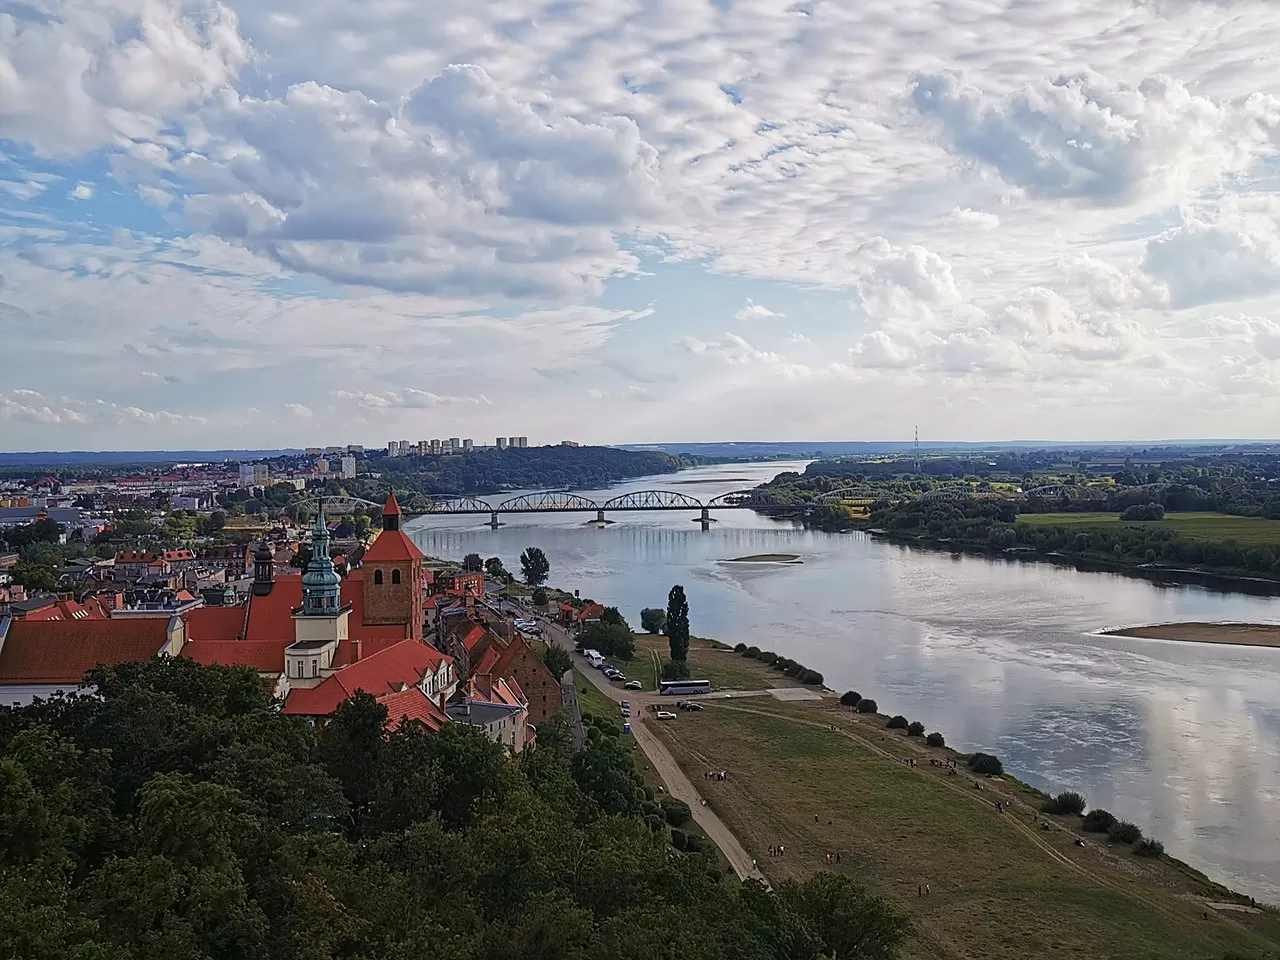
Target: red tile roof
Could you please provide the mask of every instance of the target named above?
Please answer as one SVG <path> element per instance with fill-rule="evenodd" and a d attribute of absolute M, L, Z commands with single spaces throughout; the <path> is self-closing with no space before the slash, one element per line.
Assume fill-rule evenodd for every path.
<path fill-rule="evenodd" d="M 382 512 L 382 516 L 402 515 L 401 509 L 395 496 L 393 490 L 389 495 L 384 505 Z"/>
<path fill-rule="evenodd" d="M 168 640 L 169 618 L 164 617 L 111 620 L 12 621 L 0 652 L 0 684 L 37 683 L 57 683 L 78 684 L 88 670 L 101 663 L 109 666 L 131 661 L 145 661 L 159 653 Z"/>
<path fill-rule="evenodd" d="M 200 641 L 235 640 L 239 638 L 244 627 L 246 608 L 238 606 L 205 606 L 194 609 L 184 615 L 187 625 L 189 641 Z M 293 639 L 291 632 L 289 639 Z"/>
<path fill-rule="evenodd" d="M 377 698 L 378 702 L 384 705 L 388 712 L 387 729 L 396 730 L 407 720 L 420 720 L 433 732 L 439 730 L 447 720 L 437 705 L 418 688 L 414 687 L 405 691 L 383 695 Z"/>
<path fill-rule="evenodd" d="M 284 649 L 294 641 L 290 638 L 283 640 L 208 640 L 187 642 L 181 651 L 181 655 L 203 665 L 217 664 L 231 666 L 240 665 L 249 666 L 262 673 L 279 673 L 284 671 Z"/>
<path fill-rule="evenodd" d="M 361 690 L 377 696 L 400 692 L 419 683 L 426 670 L 434 670 L 447 658 L 433 647 L 415 640 L 404 640 L 337 671 L 314 688 L 293 690 L 287 697 L 283 713 L 310 716 L 330 715 L 341 703 Z"/>
<path fill-rule="evenodd" d="M 423 559 L 424 555 L 410 539 L 401 530 L 383 530 L 366 550 L 362 559 L 362 563 L 394 562 L 415 561 Z"/>

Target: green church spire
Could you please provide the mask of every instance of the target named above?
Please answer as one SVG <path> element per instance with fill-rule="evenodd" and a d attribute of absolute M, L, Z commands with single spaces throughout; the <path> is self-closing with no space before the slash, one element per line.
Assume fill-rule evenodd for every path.
<path fill-rule="evenodd" d="M 323 499 L 318 508 L 312 543 L 312 555 L 302 576 L 303 596 L 302 614 L 309 616 L 336 616 L 340 606 L 340 580 L 329 554 L 330 537 L 323 511 Z"/>

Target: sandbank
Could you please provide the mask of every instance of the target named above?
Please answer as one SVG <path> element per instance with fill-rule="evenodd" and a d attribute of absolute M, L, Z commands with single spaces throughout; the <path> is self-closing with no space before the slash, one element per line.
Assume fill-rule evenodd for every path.
<path fill-rule="evenodd" d="M 1170 623 L 1121 628 L 1103 631 L 1103 635 L 1190 642 L 1197 642 L 1260 647 L 1280 647 L 1280 624 L 1188 622 Z"/>

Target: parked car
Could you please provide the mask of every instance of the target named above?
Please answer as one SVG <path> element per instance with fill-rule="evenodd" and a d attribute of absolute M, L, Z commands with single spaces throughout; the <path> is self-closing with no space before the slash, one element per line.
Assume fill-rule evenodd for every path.
<path fill-rule="evenodd" d="M 703 711 L 703 705 L 695 701 L 685 701 L 681 708 L 687 711 Z"/>
<path fill-rule="evenodd" d="M 669 720 L 676 719 L 676 714 L 670 711 L 661 710 L 657 712 L 656 717 L 659 720 Z"/>
<path fill-rule="evenodd" d="M 626 682 L 627 678 L 620 671 L 616 671 L 609 679 L 615 682 Z"/>
<path fill-rule="evenodd" d="M 620 706 L 624 709 L 629 709 L 631 705 L 629 699 L 624 699 L 620 701 Z"/>
<path fill-rule="evenodd" d="M 630 718 L 631 714 L 630 709 L 625 707 L 621 709 L 621 714 L 623 718 Z"/>
<path fill-rule="evenodd" d="M 680 709 L 684 709 L 690 701 L 683 699 L 676 702 L 675 706 Z"/>
<path fill-rule="evenodd" d="M 632 690 L 642 690 L 643 686 L 641 682 L 637 680 L 627 681 L 625 685 L 625 689 Z"/>

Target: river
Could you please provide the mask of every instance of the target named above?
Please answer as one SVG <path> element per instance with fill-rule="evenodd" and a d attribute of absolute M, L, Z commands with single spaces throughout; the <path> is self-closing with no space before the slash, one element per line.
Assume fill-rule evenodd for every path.
<path fill-rule="evenodd" d="M 1119 625 L 1187 619 L 1280 621 L 1280 599 L 1163 585 L 1116 574 L 1085 572 L 1051 564 L 962 555 L 889 544 L 860 533 L 831 534 L 737 509 L 723 512 L 706 533 L 685 513 L 615 513 L 613 524 L 600 529 L 583 514 L 513 515 L 494 531 L 478 516 L 417 518 L 405 528 L 427 555 L 459 559 L 469 551 L 500 558 L 514 572 L 523 547 L 537 545 L 550 557 L 552 582 L 621 609 L 634 626 L 644 606 L 664 607 L 671 584 L 684 584 L 694 634 L 769 648 L 823 672 L 828 686 L 876 698 L 881 712 L 919 719 L 959 750 L 982 749 L 1000 756 L 1011 773 L 1044 790 L 1078 789 L 1096 806 L 1137 823 L 1172 853 L 1239 891 L 1280 904 L 1280 650 L 1098 636 L 1098 630 Z M 600 501 L 630 490 L 669 489 L 702 499 L 755 485 L 801 462 L 716 466 L 637 480 L 584 495 Z M 798 565 L 726 564 L 728 558 L 774 552 L 800 554 Z"/>

